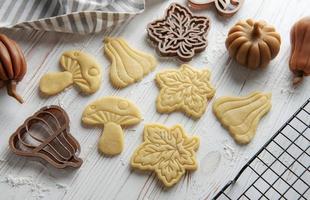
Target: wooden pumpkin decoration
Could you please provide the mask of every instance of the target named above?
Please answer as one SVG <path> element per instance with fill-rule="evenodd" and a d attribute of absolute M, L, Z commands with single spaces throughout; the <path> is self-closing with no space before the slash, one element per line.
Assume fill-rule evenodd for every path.
<path fill-rule="evenodd" d="M 21 81 L 25 74 L 27 69 L 27 67 L 25 59 L 23 53 L 16 42 L 12 40 L 3 34 L 0 34 L 0 88 L 6 86 L 7 88 L 7 93 L 11 96 L 18 100 L 21 103 L 23 103 L 23 99 L 16 93 L 16 86 L 19 81 Z"/>
<path fill-rule="evenodd" d="M 302 80 L 303 76 L 307 76 L 310 75 L 310 17 L 306 17 L 295 23 L 296 24 L 292 27 L 291 34 L 291 55 L 289 63 L 290 69 L 294 74 L 295 76 L 293 80 L 293 84 L 297 84 L 298 83 Z"/>
<path fill-rule="evenodd" d="M 229 55 L 233 58 L 240 64 L 249 68 L 253 69 L 267 66 L 270 61 L 277 56 L 280 49 L 281 39 L 280 35 L 276 32 L 274 27 L 269 25 L 263 21 L 256 21 L 249 19 L 245 21 L 240 21 L 235 25 L 231 29 L 228 34 L 226 41 L 226 48 L 228 49 Z"/>

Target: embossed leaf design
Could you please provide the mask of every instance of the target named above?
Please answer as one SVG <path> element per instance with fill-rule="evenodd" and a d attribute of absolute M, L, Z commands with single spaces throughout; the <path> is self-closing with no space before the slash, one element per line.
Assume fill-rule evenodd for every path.
<path fill-rule="evenodd" d="M 194 54 L 202 51 L 206 48 L 207 44 L 207 40 L 206 38 L 209 27 L 209 19 L 204 17 L 193 16 L 191 12 L 187 8 L 182 6 L 178 4 L 173 4 L 168 8 L 166 16 L 164 19 L 155 21 L 148 26 L 148 32 L 151 39 L 158 45 L 157 47 L 160 53 L 164 56 L 177 56 L 180 60 L 185 61 L 190 61 Z"/>
<path fill-rule="evenodd" d="M 171 112 L 179 109 L 183 111 L 191 116 L 196 117 L 200 117 L 206 109 L 208 99 L 212 98 L 215 92 L 209 81 L 210 77 L 210 74 L 208 70 L 197 71 L 193 69 L 187 65 L 182 65 L 180 70 L 173 70 L 165 71 L 161 73 L 157 74 L 156 80 L 158 84 L 161 89 L 157 102 L 157 109 L 161 112 Z"/>
<path fill-rule="evenodd" d="M 132 165 L 141 169 L 155 170 L 159 178 L 168 186 L 175 184 L 181 177 L 185 172 L 185 170 L 193 170 L 197 168 L 197 164 L 195 160 L 195 152 L 199 145 L 199 139 L 195 137 L 189 138 L 185 135 L 183 130 L 179 125 L 175 126 L 170 129 L 163 126 L 157 125 L 149 125 L 145 127 L 144 134 L 144 142 L 136 151 L 132 159 Z"/>

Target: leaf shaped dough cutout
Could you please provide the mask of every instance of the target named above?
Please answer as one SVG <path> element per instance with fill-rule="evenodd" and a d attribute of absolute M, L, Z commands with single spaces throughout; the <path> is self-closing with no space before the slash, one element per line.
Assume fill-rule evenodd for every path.
<path fill-rule="evenodd" d="M 246 144 L 250 142 L 255 135 L 258 124 L 261 118 L 267 113 L 268 113 L 271 107 L 271 93 L 255 92 L 245 97 L 222 97 L 216 100 L 213 105 L 213 111 L 215 115 L 223 126 L 228 129 L 229 132 L 236 142 L 240 144 Z"/>
<path fill-rule="evenodd" d="M 105 38 L 105 52 L 111 62 L 110 69 L 110 79 L 112 84 L 117 88 L 123 88 L 129 85 L 141 80 L 142 78 L 153 70 L 157 64 L 156 59 L 152 56 L 148 54 L 139 51 L 130 47 L 124 39 L 120 38 Z"/>
<path fill-rule="evenodd" d="M 160 93 L 157 99 L 156 105 L 157 107 L 157 111 L 161 113 L 169 113 L 175 111 L 181 111 L 190 116 L 194 118 L 198 118 L 202 116 L 206 109 L 209 98 L 210 99 L 214 96 L 215 90 L 210 82 L 210 73 L 208 69 L 202 70 L 197 70 L 186 64 L 182 64 L 179 70 L 166 70 L 157 74 L 155 79 L 160 89 Z"/>
<path fill-rule="evenodd" d="M 150 124 L 145 126 L 144 131 L 144 141 L 135 151 L 131 159 L 131 166 L 138 169 L 143 170 L 154 170 L 161 181 L 168 187 L 172 186 L 177 183 L 187 170 L 196 170 L 198 165 L 195 157 L 195 153 L 199 146 L 199 137 L 188 137 L 180 125 L 176 125 L 170 128 L 168 128 L 159 124 Z"/>

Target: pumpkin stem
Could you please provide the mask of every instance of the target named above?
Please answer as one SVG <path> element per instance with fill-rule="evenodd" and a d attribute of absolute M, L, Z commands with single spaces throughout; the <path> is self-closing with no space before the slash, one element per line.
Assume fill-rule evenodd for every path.
<path fill-rule="evenodd" d="M 303 71 L 297 71 L 294 76 L 293 81 L 293 85 L 296 85 L 300 83 L 303 79 L 304 74 Z"/>
<path fill-rule="evenodd" d="M 22 104 L 24 102 L 21 96 L 16 93 L 16 88 L 17 82 L 13 80 L 10 80 L 7 85 L 7 91 L 8 95 L 14 97 L 18 102 Z"/>
<path fill-rule="evenodd" d="M 255 22 L 254 25 L 252 32 L 252 36 L 255 38 L 257 38 L 261 36 L 261 32 L 260 23 L 259 22 Z"/>

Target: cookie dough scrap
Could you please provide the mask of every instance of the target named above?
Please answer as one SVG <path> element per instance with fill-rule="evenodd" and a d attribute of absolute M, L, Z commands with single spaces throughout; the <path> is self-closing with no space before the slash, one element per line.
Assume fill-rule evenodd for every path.
<path fill-rule="evenodd" d="M 124 147 L 124 138 L 123 133 L 122 126 L 129 126 L 137 124 L 141 121 L 141 115 L 139 110 L 133 103 L 126 99 L 114 96 L 106 97 L 95 101 L 88 105 L 85 109 L 82 116 L 82 121 L 85 125 L 94 126 L 104 127 L 104 130 L 99 140 L 98 147 L 100 152 L 106 155 L 116 155 L 121 153 Z"/>
<path fill-rule="evenodd" d="M 39 88 L 42 93 L 47 96 L 50 96 L 58 94 L 66 88 L 73 84 L 79 88 L 83 94 L 91 94 L 96 92 L 100 87 L 101 82 L 102 74 L 101 66 L 93 56 L 84 52 L 74 50 L 72 51 L 68 51 L 63 53 L 60 60 L 60 64 L 65 71 L 63 72 L 51 72 L 44 75 L 41 79 L 39 84 Z"/>
<path fill-rule="evenodd" d="M 177 183 L 187 170 L 196 170 L 198 165 L 195 156 L 195 154 L 199 146 L 200 141 L 198 137 L 188 137 L 180 125 L 176 125 L 170 128 L 164 126 L 159 124 L 147 124 L 144 129 L 144 141 L 135 151 L 131 159 L 131 166 L 138 169 L 143 170 L 151 170 L 155 171 L 159 179 L 163 182 L 165 186 L 170 187 Z"/>
<path fill-rule="evenodd" d="M 167 70 L 157 74 L 155 79 L 160 89 L 160 93 L 156 101 L 157 111 L 161 113 L 170 113 L 174 111 L 181 111 L 190 116 L 194 118 L 200 118 L 204 112 L 205 112 L 208 100 L 212 98 L 215 94 L 215 90 L 210 82 L 210 73 L 208 69 L 202 70 L 196 70 L 188 65 L 184 64 L 177 70 Z"/>
<path fill-rule="evenodd" d="M 105 47 L 105 53 L 111 62 L 110 69 L 110 80 L 113 86 L 117 88 L 123 88 L 129 85 L 139 81 L 145 76 L 151 72 L 156 67 L 157 63 L 156 59 L 151 55 L 142 52 L 132 48 L 127 43 L 123 38 L 111 38 L 109 37 L 104 39 Z"/>
<path fill-rule="evenodd" d="M 213 110 L 215 115 L 223 126 L 228 130 L 230 134 L 233 138 L 238 144 L 248 144 L 252 140 L 255 135 L 258 124 L 261 118 L 267 113 L 268 113 L 271 107 L 271 93 L 256 92 L 244 97 L 222 97 L 216 100 L 213 105 Z"/>

